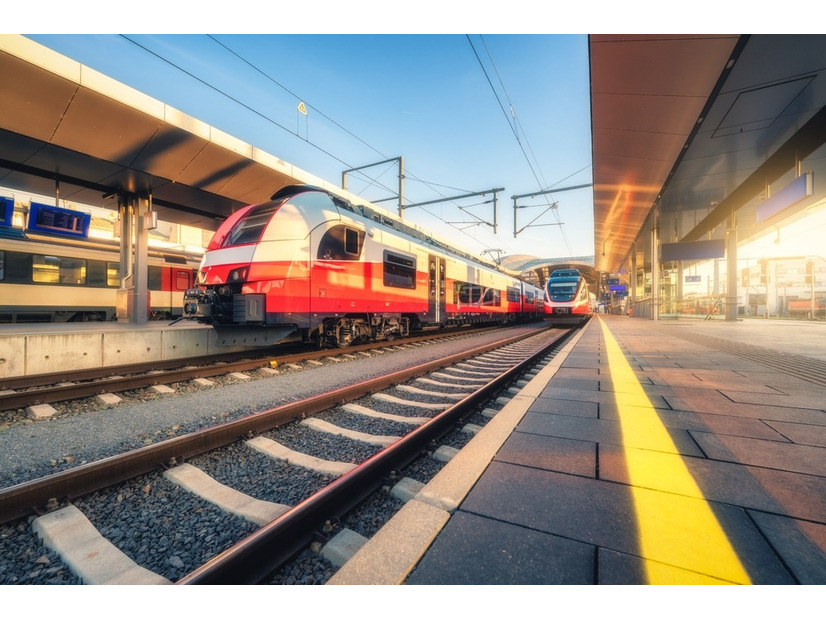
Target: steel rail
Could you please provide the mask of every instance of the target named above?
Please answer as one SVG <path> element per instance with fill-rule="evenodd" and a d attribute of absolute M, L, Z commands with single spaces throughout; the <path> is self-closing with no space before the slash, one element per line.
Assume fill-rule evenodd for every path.
<path fill-rule="evenodd" d="M 347 401 L 356 399 L 409 379 L 503 346 L 519 341 L 547 330 L 543 328 L 504 339 L 351 386 L 338 389 L 323 395 L 308 398 L 178 437 L 140 448 L 0 490 L 0 524 L 31 514 L 44 511 L 45 507 L 63 503 L 163 467 L 173 466 L 189 458 L 271 429 L 303 416 L 313 415 Z"/>
<path fill-rule="evenodd" d="M 504 372 L 498 377 L 375 455 L 291 509 L 283 515 L 210 560 L 199 568 L 178 580 L 175 585 L 257 584 L 264 581 L 271 573 L 312 542 L 315 535 L 327 521 L 340 517 L 363 501 L 384 482 L 389 472 L 403 468 L 436 440 L 445 434 L 472 409 L 482 404 L 534 363 L 537 358 L 566 339 L 573 331 L 568 330 Z"/>

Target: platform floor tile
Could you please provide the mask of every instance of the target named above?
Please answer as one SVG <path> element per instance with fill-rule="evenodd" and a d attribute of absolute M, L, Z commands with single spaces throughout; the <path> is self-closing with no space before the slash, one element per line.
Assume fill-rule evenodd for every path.
<path fill-rule="evenodd" d="M 826 525 L 796 520 L 777 515 L 752 512 L 750 514 L 769 541 L 778 551 L 801 584 L 806 585 L 823 585 L 826 581 L 826 556 L 821 549 L 826 549 Z"/>
<path fill-rule="evenodd" d="M 406 583 L 413 585 L 434 585 L 439 584 L 462 585 L 570 585 L 593 583 L 595 571 L 595 549 L 592 545 L 571 540 L 516 525 L 462 512 L 453 516 L 418 567 L 409 576 Z M 454 562 L 457 555 L 463 558 L 462 562 Z"/>
<path fill-rule="evenodd" d="M 507 440 L 496 455 L 496 460 L 517 465 L 566 473 L 574 475 L 595 478 L 597 461 L 597 444 L 592 441 L 584 441 L 519 432 L 515 432 Z"/>
<path fill-rule="evenodd" d="M 826 448 L 820 447 L 761 440 L 744 437 L 726 436 L 696 432 L 692 435 L 709 458 L 783 470 L 813 475 L 826 476 Z"/>

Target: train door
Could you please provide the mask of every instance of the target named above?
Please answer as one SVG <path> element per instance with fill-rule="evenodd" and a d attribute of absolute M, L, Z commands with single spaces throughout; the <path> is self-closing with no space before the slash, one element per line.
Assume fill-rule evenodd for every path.
<path fill-rule="evenodd" d="M 443 324 L 446 320 L 446 294 L 445 287 L 446 283 L 445 278 L 446 267 L 444 258 L 431 254 L 428 259 L 429 266 L 428 285 L 428 313 L 427 322 Z"/>

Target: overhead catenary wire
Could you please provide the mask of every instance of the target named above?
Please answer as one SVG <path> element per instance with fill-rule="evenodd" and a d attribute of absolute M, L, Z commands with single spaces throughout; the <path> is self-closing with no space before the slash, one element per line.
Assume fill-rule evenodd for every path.
<path fill-rule="evenodd" d="M 546 186 L 538 165 L 535 166 L 525 149 L 517 127 L 525 138 L 525 143 L 530 147 L 525 132 L 521 128 L 514 106 L 495 67 L 495 63 L 488 52 L 488 58 L 496 74 L 508 103 L 508 108 L 511 113 L 509 117 L 504 105 L 477 50 L 470 36 L 466 35 L 467 39 L 491 89 L 502 111 L 520 149 L 539 187 Z M 574 256 L 565 232 L 563 223 L 559 219 L 558 211 L 553 211 L 569 255 Z M 488 51 L 483 38 L 480 35 L 485 51 Z M 551 208 L 551 202 L 548 198 L 548 207 Z"/>
<path fill-rule="evenodd" d="M 346 167 L 352 169 L 353 165 L 307 138 L 302 137 L 275 119 L 197 75 L 129 36 L 121 34 L 124 39 L 177 70 L 262 119 L 295 137 Z M 206 36 L 239 61 L 243 63 L 313 111 L 383 158 L 389 157 L 324 113 L 305 99 L 285 86 L 220 40 L 210 34 Z M 430 210 L 422 208 L 422 211 L 467 236 L 472 242 L 487 245 L 484 241 L 467 233 L 461 228 Z M 406 169 L 404 173 L 406 178 L 423 184 L 447 200 L 446 196 L 436 187 L 448 187 L 422 180 Z M 366 174 L 360 173 L 367 180 L 368 184 L 391 192 L 395 190 L 380 182 L 379 178 L 373 178 Z M 503 241 L 497 240 L 497 244 L 501 245 Z M 457 203 L 456 208 L 463 210 Z"/>

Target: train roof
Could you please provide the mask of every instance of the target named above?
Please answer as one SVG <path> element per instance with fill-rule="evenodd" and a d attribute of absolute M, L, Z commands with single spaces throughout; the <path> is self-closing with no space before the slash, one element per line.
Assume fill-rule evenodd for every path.
<path fill-rule="evenodd" d="M 581 277 L 581 273 L 575 269 L 559 269 L 552 272 L 549 277 L 550 279 L 563 278 L 575 278 L 577 279 Z"/>

